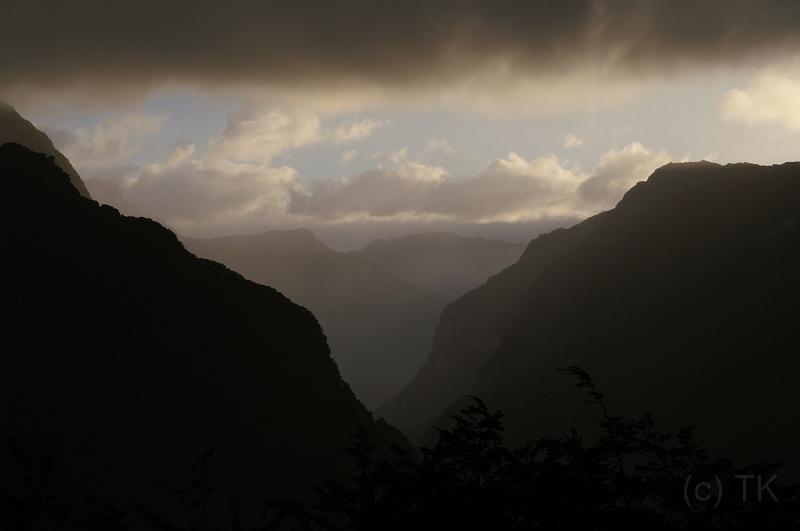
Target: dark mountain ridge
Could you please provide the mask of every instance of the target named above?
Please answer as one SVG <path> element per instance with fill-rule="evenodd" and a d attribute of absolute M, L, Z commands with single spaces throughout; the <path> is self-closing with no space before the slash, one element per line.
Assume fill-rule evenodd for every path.
<path fill-rule="evenodd" d="M 430 391 L 453 374 L 464 374 L 460 387 L 450 387 L 450 400 L 473 393 L 508 413 L 510 439 L 514 441 L 591 425 L 590 414 L 558 368 L 577 364 L 589 371 L 608 394 L 610 407 L 621 416 L 649 411 L 667 424 L 698 422 L 699 437 L 717 451 L 745 459 L 794 459 L 800 438 L 796 415 L 790 408 L 800 400 L 796 377 L 800 363 L 795 353 L 800 317 L 796 309 L 800 288 L 800 162 L 767 167 L 748 164 L 719 165 L 703 162 L 666 165 L 629 191 L 616 208 L 567 230 L 557 231 L 533 241 L 519 263 L 447 307 L 429 361 L 413 383 L 390 403 L 398 410 L 406 403 L 416 408 L 406 419 L 384 407 L 382 413 L 402 427 L 421 427 L 445 398 Z M 502 310 L 499 303 L 511 292 L 510 307 Z M 504 310 L 500 325 L 492 316 Z"/>
<path fill-rule="evenodd" d="M 83 197 L 89 197 L 89 193 L 84 183 L 78 173 L 67 158 L 55 147 L 49 137 L 43 132 L 39 130 L 29 121 L 24 118 L 10 105 L 0 100 L 0 145 L 11 142 L 23 145 L 35 152 L 42 153 L 52 156 L 58 167 L 68 175 L 71 183 Z"/>
<path fill-rule="evenodd" d="M 374 420 L 339 375 L 319 325 L 310 312 L 269 287 L 255 284 L 217 263 L 197 258 L 185 250 L 173 233 L 150 220 L 121 216 L 116 210 L 81 196 L 51 158 L 15 144 L 0 145 L 0 172 L 4 185 L 3 227 L 7 269 L 3 279 L 3 365 L 0 375 L 3 441 L 13 436 L 29 454 L 54 457 L 56 486 L 75 494 L 157 505 L 163 498 L 154 481 L 158 478 L 179 483 L 188 475 L 187 465 L 209 448 L 216 448 L 214 480 L 219 487 L 255 496 L 305 494 L 325 476 L 337 477 L 350 470 L 351 462 L 343 450 L 360 424 L 380 446 L 404 442 L 397 430 Z M 11 470 L 6 451 L 0 452 L 1 469 Z M 243 506 L 258 507 L 262 500 L 241 500 Z"/>

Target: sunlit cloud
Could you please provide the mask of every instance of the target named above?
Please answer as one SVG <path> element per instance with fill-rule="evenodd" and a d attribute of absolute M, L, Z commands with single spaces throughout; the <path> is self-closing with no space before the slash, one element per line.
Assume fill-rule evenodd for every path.
<path fill-rule="evenodd" d="M 111 117 L 91 127 L 65 128 L 44 128 L 52 140 L 74 165 L 88 171 L 122 165 L 133 155 L 140 150 L 147 138 L 159 132 L 163 126 L 167 117 L 133 113 L 127 113 Z"/>
<path fill-rule="evenodd" d="M 452 176 L 444 168 L 400 160 L 392 168 L 372 170 L 336 181 L 328 180 L 319 181 L 307 186 L 297 186 L 291 192 L 290 213 L 331 221 L 390 217 L 439 217 L 466 222 L 513 222 L 551 217 L 584 216 L 613 206 L 632 185 L 648 177 L 653 170 L 671 160 L 667 152 L 651 150 L 636 142 L 621 149 L 605 152 L 591 172 L 584 172 L 578 167 L 553 155 L 528 160 L 515 153 L 493 161 L 482 171 L 476 175 Z"/>
<path fill-rule="evenodd" d="M 655 169 L 673 160 L 665 151 L 655 151 L 647 148 L 638 142 L 634 142 L 619 150 L 612 150 L 603 154 L 589 177 L 578 188 L 579 202 L 590 211 L 594 209 L 600 210 L 608 208 L 621 198 L 624 193 L 639 181 L 644 181 Z"/>
<path fill-rule="evenodd" d="M 244 110 L 230 113 L 227 128 L 221 136 L 213 140 L 209 148 L 208 158 L 221 162 L 239 162 L 244 163 L 269 164 L 274 157 L 280 153 L 320 141 L 323 137 L 320 118 L 314 112 L 299 110 Z"/>
<path fill-rule="evenodd" d="M 578 219 L 613 206 L 631 186 L 671 159 L 666 151 L 652 150 L 637 142 L 603 153 L 589 171 L 572 160 L 549 154 L 529 158 L 515 152 L 494 159 L 474 173 L 453 173 L 445 165 L 426 162 L 431 153 L 452 155 L 455 151 L 445 138 L 432 137 L 419 145 L 420 153 L 406 146 L 372 154 L 372 169 L 340 177 L 324 170 L 310 181 L 302 179 L 297 169 L 278 161 L 296 150 L 321 143 L 333 146 L 358 142 L 382 123 L 372 118 L 353 118 L 328 125 L 321 115 L 309 110 L 246 107 L 229 114 L 226 127 L 203 147 L 187 141 L 176 142 L 164 159 L 140 167 L 119 165 L 148 136 L 162 127 L 163 119 L 130 116 L 108 123 L 102 123 L 74 137 L 83 140 L 84 161 L 99 160 L 116 168 L 113 177 L 121 186 L 126 200 L 147 215 L 161 220 L 182 233 L 232 233 L 244 229 L 371 222 L 416 225 L 438 221 L 459 224 L 520 223 L 552 219 Z M 338 162 L 347 165 L 359 155 L 355 148 L 340 153 Z M 573 145 L 580 145 L 580 138 L 567 136 Z"/>
<path fill-rule="evenodd" d="M 453 147 L 445 138 L 435 137 L 431 137 L 428 141 L 426 146 L 428 151 L 433 152 L 437 152 L 446 155 L 452 155 L 455 153 L 455 149 Z"/>
<path fill-rule="evenodd" d="M 747 125 L 772 124 L 784 127 L 789 130 L 800 131 L 800 68 L 787 68 L 785 64 L 783 68 L 771 68 L 761 73 L 752 80 L 749 86 L 743 89 L 735 89 L 728 92 L 723 97 L 720 110 L 721 117 L 727 121 L 741 123 Z"/>
<path fill-rule="evenodd" d="M 368 118 L 340 125 L 335 128 L 332 133 L 333 142 L 337 144 L 349 143 L 364 139 L 370 136 L 374 130 L 385 123 L 374 119 Z"/>
<path fill-rule="evenodd" d="M 584 142 L 584 140 L 571 133 L 565 135 L 563 146 L 565 149 L 569 149 L 581 146 Z"/>

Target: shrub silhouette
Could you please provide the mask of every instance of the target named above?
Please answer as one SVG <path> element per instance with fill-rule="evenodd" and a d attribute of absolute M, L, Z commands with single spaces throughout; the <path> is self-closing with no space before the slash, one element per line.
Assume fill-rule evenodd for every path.
<path fill-rule="evenodd" d="M 657 431 L 653 417 L 646 414 L 630 420 L 610 414 L 603 395 L 589 375 L 577 366 L 563 369 L 577 378 L 577 387 L 588 390 L 588 403 L 599 408 L 601 436 L 591 445 L 574 430 L 565 436 L 532 441 L 514 450 L 503 445 L 504 426 L 502 412 L 490 410 L 480 398 L 471 397 L 472 403 L 452 417 L 453 427 L 438 430 L 438 440 L 432 448 L 422 448 L 418 462 L 400 456 L 393 464 L 376 464 L 361 432 L 351 450 L 359 466 L 359 474 L 348 484 L 330 482 L 319 492 L 324 528 L 340 530 L 384 529 L 542 529 L 590 529 L 594 530 L 645 529 L 799 529 L 800 505 L 797 486 L 780 483 L 776 476 L 781 463 L 759 463 L 737 469 L 729 459 L 712 457 L 695 442 L 691 427 L 682 428 L 675 436 Z M 714 486 L 723 496 L 712 493 L 704 503 L 706 492 L 696 495 L 693 488 L 702 483 Z M 758 477 L 770 488 L 759 493 Z"/>
<path fill-rule="evenodd" d="M 229 512 L 230 530 L 319 530 L 358 531 L 426 529 L 490 530 L 701 530 L 800 530 L 798 486 L 783 484 L 777 476 L 781 464 L 764 462 L 737 468 L 730 460 L 709 455 L 695 440 L 690 426 L 673 435 L 657 431 L 654 420 L 648 413 L 631 420 L 616 416 L 606 407 L 605 396 L 587 373 L 576 366 L 564 369 L 577 379 L 577 387 L 588 391 L 587 403 L 599 409 L 600 435 L 590 442 L 574 431 L 559 437 L 543 438 L 512 449 L 504 444 L 504 413 L 492 410 L 479 397 L 470 397 L 472 402 L 452 417 L 452 426 L 439 429 L 436 445 L 421 448 L 418 456 L 396 446 L 390 459 L 380 459 L 365 428 L 360 427 L 347 451 L 355 462 L 354 475 L 347 481 L 325 480 L 317 489 L 313 503 L 267 497 L 256 518 L 247 518 L 232 492 L 225 498 L 212 484 L 211 451 L 204 453 L 192 468 L 192 475 L 184 488 L 164 484 L 173 499 L 185 509 L 186 521 L 178 524 L 140 506 L 134 508 L 155 529 L 166 531 L 205 531 L 211 528 L 209 512 Z M 124 529 L 125 512 L 109 505 L 85 505 L 95 510 L 79 518 L 69 513 L 77 504 L 47 496 L 45 486 L 53 464 L 48 460 L 37 469 L 17 446 L 13 447 L 24 472 L 20 477 L 27 488 L 21 495 L 1 494 L 0 522 L 10 530 L 57 529 Z M 699 495 L 694 487 L 705 486 Z"/>
<path fill-rule="evenodd" d="M 11 531 L 56 530 L 95 531 L 122 531 L 128 528 L 125 523 L 127 513 L 108 502 L 99 502 L 91 497 L 80 500 L 62 497 L 50 493 L 48 489 L 48 481 L 54 470 L 53 458 L 48 458 L 37 464 L 12 438 L 9 442 L 13 459 L 17 463 L 18 473 L 12 478 L 11 470 L 5 471 L 6 480 L 10 480 L 13 486 L 11 491 L 0 490 L 0 529 Z"/>

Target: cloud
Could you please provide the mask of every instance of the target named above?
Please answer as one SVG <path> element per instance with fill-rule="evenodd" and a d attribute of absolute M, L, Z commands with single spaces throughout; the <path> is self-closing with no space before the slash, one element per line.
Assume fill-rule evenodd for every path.
<path fill-rule="evenodd" d="M 653 151 L 645 147 L 640 143 L 634 142 L 619 150 L 612 150 L 602 155 L 590 177 L 581 184 L 578 190 L 580 201 L 585 207 L 591 210 L 599 210 L 611 207 L 620 199 L 624 193 L 639 181 L 644 181 L 657 168 L 671 161 L 670 155 L 663 151 Z"/>
<path fill-rule="evenodd" d="M 340 179 L 322 179 L 309 183 L 300 182 L 294 169 L 199 155 L 191 144 L 178 144 L 164 162 L 140 169 L 128 178 L 127 199 L 149 215 L 162 219 L 177 230 L 195 233 L 226 233 L 280 226 L 379 223 L 412 226 L 423 224 L 455 225 L 526 223 L 550 219 L 578 219 L 614 205 L 633 184 L 648 177 L 656 168 L 670 161 L 667 153 L 649 150 L 637 142 L 603 154 L 591 172 L 586 173 L 576 166 L 553 155 L 527 159 L 513 153 L 493 161 L 481 172 L 473 175 L 453 176 L 440 166 L 421 164 L 399 156 L 389 168 L 378 168 Z"/>
<path fill-rule="evenodd" d="M 558 80 L 568 71 L 592 70 L 605 80 L 666 75 L 680 66 L 728 63 L 795 50 L 800 42 L 800 11 L 795 0 L 761 0 L 755 8 L 752 0 L 650 0 L 632 3 L 615 0 L 577 0 L 558 2 L 502 2 L 479 0 L 406 1 L 400 4 L 391 0 L 355 0 L 345 3 L 316 0 L 229 3 L 149 0 L 109 2 L 93 0 L 4 0 L 0 28 L 0 92 L 14 90 L 19 94 L 33 90 L 48 91 L 95 87 L 92 97 L 151 90 L 165 85 L 273 87 L 290 93 L 299 88 L 332 93 L 343 87 L 358 87 L 362 94 L 375 90 L 391 90 L 425 97 L 433 87 L 469 87 L 490 84 L 497 90 L 514 80 Z M 575 98 L 586 85 L 575 84 Z"/>
<path fill-rule="evenodd" d="M 355 150 L 349 150 L 341 154 L 340 161 L 340 163 L 345 164 L 346 164 L 350 162 L 355 158 L 359 151 Z"/>
<path fill-rule="evenodd" d="M 267 225 L 283 220 L 281 213 L 286 210 L 287 192 L 296 178 L 296 172 L 291 168 L 285 166 L 277 168 L 225 163 L 193 158 L 185 153 L 173 154 L 171 162 L 149 166 L 139 172 L 127 190 L 126 197 L 130 202 L 140 207 L 148 215 L 162 220 L 179 231 L 226 227 L 234 227 L 257 220 L 259 224 Z"/>
<path fill-rule="evenodd" d="M 458 184 L 443 185 L 442 181 L 448 178 L 444 169 L 407 162 L 392 171 L 375 170 L 346 179 L 360 181 L 344 188 L 339 181 L 323 180 L 314 185 L 301 185 L 294 169 L 285 166 L 277 168 L 256 165 L 218 164 L 199 155 L 192 144 L 177 144 L 164 162 L 139 169 L 131 176 L 123 198 L 137 207 L 141 214 L 159 219 L 181 234 L 204 236 L 259 232 L 264 230 L 301 227 L 310 228 L 341 248 L 357 248 L 378 237 L 393 237 L 414 232 L 437 231 L 454 231 L 467 235 L 502 238 L 526 241 L 543 231 L 573 224 L 578 219 L 571 212 L 550 216 L 541 215 L 529 220 L 486 222 L 471 221 L 500 211 L 482 206 L 479 195 L 493 186 L 491 182 L 473 182 L 459 192 L 460 199 L 470 198 L 474 212 L 462 211 L 456 202 L 446 198 L 448 186 L 458 188 Z M 426 191 L 437 190 L 437 198 L 427 204 Z M 300 213 L 298 201 L 313 201 Z M 370 211 L 370 215 L 354 215 L 355 211 Z M 317 190 L 312 197 L 307 196 L 309 189 Z M 515 199 L 517 205 L 522 207 L 522 200 Z M 377 178 L 369 183 L 370 174 Z M 396 212 L 410 211 L 406 216 Z"/>
<path fill-rule="evenodd" d="M 427 144 L 427 150 L 433 152 L 439 152 L 445 155 L 451 155 L 455 153 L 455 150 L 446 139 L 438 137 L 431 137 Z"/>
<path fill-rule="evenodd" d="M 80 169 L 91 171 L 99 168 L 106 169 L 123 164 L 142 147 L 146 139 L 161 131 L 166 117 L 132 113 L 112 117 L 89 128 L 45 128 L 46 132 L 62 152 Z"/>
<path fill-rule="evenodd" d="M 453 175 L 442 166 L 422 163 L 405 148 L 375 155 L 375 169 L 342 178 L 320 178 L 311 182 L 301 180 L 294 168 L 276 163 L 277 157 L 302 147 L 331 139 L 317 114 L 300 110 L 264 109 L 250 108 L 231 113 L 225 129 L 202 150 L 187 142 L 177 142 L 163 161 L 142 167 L 112 166 L 105 177 L 122 184 L 126 200 L 146 215 L 159 219 L 179 231 L 195 234 L 226 233 L 289 226 L 318 226 L 372 222 L 383 224 L 446 226 L 521 223 L 560 219 L 578 219 L 613 205 L 632 184 L 647 177 L 655 168 L 669 161 L 667 153 L 650 150 L 637 142 L 605 153 L 589 173 L 574 163 L 551 154 L 529 159 L 514 153 L 491 161 L 482 171 L 469 175 Z M 87 145 L 106 146 L 91 153 L 128 153 L 133 142 L 96 142 Z M 342 154 L 343 164 L 354 158 L 355 149 Z M 154 130 L 155 125 L 123 128 L 136 131 Z M 147 120 L 125 119 L 126 124 L 149 124 Z M 110 135 L 96 133 L 86 138 L 106 139 Z M 137 135 L 119 133 L 118 137 L 129 140 Z M 106 125 L 96 131 L 118 131 Z M 112 160 L 106 156 L 93 155 L 99 160 Z"/>
<path fill-rule="evenodd" d="M 515 222 L 553 217 L 580 217 L 613 206 L 633 184 L 648 177 L 657 168 L 671 160 L 666 153 L 649 150 L 639 143 L 633 143 L 623 148 L 603 154 L 594 169 L 588 174 L 553 155 L 528 160 L 514 153 L 493 161 L 479 174 L 468 176 L 451 176 L 442 167 L 419 164 L 403 159 L 397 160 L 394 168 L 372 170 L 336 181 L 322 180 L 303 187 L 297 186 L 290 191 L 289 213 L 334 222 L 383 218 L 406 219 L 443 219 L 464 222 Z"/>
<path fill-rule="evenodd" d="M 226 129 L 209 143 L 208 149 L 199 154 L 193 144 L 177 143 L 165 161 L 139 169 L 124 179 L 127 184 L 127 198 L 148 214 L 164 221 L 178 230 L 199 230 L 218 227 L 233 227 L 248 223 L 270 224 L 284 221 L 290 193 L 297 176 L 296 171 L 288 166 L 273 167 L 273 159 L 278 155 L 321 140 L 323 135 L 319 117 L 308 111 L 247 109 L 231 113 Z"/>
<path fill-rule="evenodd" d="M 723 97 L 720 109 L 721 117 L 726 121 L 741 123 L 746 125 L 769 124 L 779 125 L 789 130 L 800 131 L 800 74 L 796 68 L 794 75 L 790 69 L 770 69 L 757 76 L 746 89 L 737 89 L 729 91 Z"/>
<path fill-rule="evenodd" d="M 448 174 L 443 168 L 404 161 L 395 168 L 371 170 L 337 182 L 329 180 L 315 182 L 304 190 L 298 189 L 292 191 L 290 213 L 333 221 L 356 219 L 396 217 L 413 218 L 440 218 L 464 221 L 512 221 L 555 214 L 580 181 L 579 175 L 563 167 L 557 157 L 542 157 L 528 162 L 514 153 L 507 157 L 493 161 L 482 173 L 472 176 L 455 177 Z"/>
<path fill-rule="evenodd" d="M 309 111 L 295 110 L 288 111 L 278 110 L 250 110 L 235 111 L 229 116 L 227 128 L 222 135 L 211 143 L 208 158 L 218 161 L 269 164 L 275 156 L 286 151 L 314 143 L 322 139 L 321 121 L 315 113 Z"/>
<path fill-rule="evenodd" d="M 567 149 L 573 148 L 581 146 L 584 142 L 584 140 L 569 132 L 564 138 L 563 147 Z"/>
<path fill-rule="evenodd" d="M 377 162 L 379 168 L 383 167 L 384 163 L 397 166 L 405 161 L 409 158 L 409 151 L 408 147 L 400 147 L 393 151 L 389 152 L 385 152 L 381 150 L 375 152 L 370 155 L 370 159 Z"/>
<path fill-rule="evenodd" d="M 375 129 L 381 126 L 384 122 L 374 119 L 368 118 L 337 126 L 332 133 L 333 142 L 337 144 L 350 143 L 369 137 Z"/>

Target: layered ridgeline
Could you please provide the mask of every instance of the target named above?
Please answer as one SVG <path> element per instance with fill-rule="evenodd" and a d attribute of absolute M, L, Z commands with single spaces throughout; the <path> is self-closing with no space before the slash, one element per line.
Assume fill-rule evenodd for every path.
<path fill-rule="evenodd" d="M 532 242 L 520 262 L 448 307 L 444 313 L 429 360 L 414 382 L 380 412 L 405 429 L 419 433 L 450 402 L 469 392 L 508 412 L 509 433 L 514 441 L 590 424 L 591 414 L 559 368 L 576 364 L 590 372 L 607 393 L 612 413 L 627 415 L 650 411 L 664 424 L 698 422 L 698 436 L 719 451 L 750 460 L 781 458 L 791 460 L 800 446 L 800 429 L 793 408 L 800 398 L 797 376 L 800 365 L 796 347 L 800 318 L 797 308 L 800 290 L 800 162 L 768 167 L 744 164 L 722 166 L 706 162 L 667 165 L 629 191 L 617 207 L 572 228 L 543 235 Z"/>
<path fill-rule="evenodd" d="M 441 311 L 450 298 L 412 285 L 389 273 L 379 266 L 358 256 L 335 251 L 322 244 L 309 230 L 299 230 L 274 231 L 252 236 L 231 236 L 212 239 L 182 239 L 188 249 L 200 256 L 221 262 L 251 280 L 275 287 L 291 299 L 309 308 L 319 319 L 343 376 L 369 408 L 376 408 L 410 381 L 424 361 Z"/>
<path fill-rule="evenodd" d="M 386 270 L 410 283 L 434 292 L 457 297 L 481 285 L 490 277 L 517 262 L 525 248 L 524 244 L 507 242 L 493 239 L 464 237 L 453 233 L 441 232 L 409 235 L 393 239 L 379 239 L 352 253 L 379 265 Z"/>
<path fill-rule="evenodd" d="M 0 176 L 3 181 L 3 218 L 6 271 L 2 280 L 3 331 L 0 439 L 14 438 L 29 455 L 54 457 L 53 488 L 68 490 L 71 497 L 92 496 L 156 507 L 169 494 L 154 483 L 159 478 L 181 485 L 192 473 L 187 465 L 208 449 L 215 449 L 212 481 L 221 493 L 237 492 L 242 508 L 260 507 L 267 493 L 286 496 L 307 493 L 312 484 L 347 471 L 352 462 L 343 450 L 361 424 L 379 446 L 403 441 L 398 431 L 374 420 L 340 376 L 315 317 L 273 289 L 247 280 L 217 263 L 197 258 L 185 250 L 172 233 L 151 220 L 121 216 L 116 210 L 81 196 L 52 159 L 12 143 L 0 146 Z M 0 451 L 3 484 L 14 479 L 8 451 Z"/>
<path fill-rule="evenodd" d="M 13 108 L 0 100 L 0 145 L 11 142 L 25 146 L 34 151 L 52 156 L 57 166 L 67 174 L 72 184 L 82 196 L 89 197 L 89 193 L 84 183 L 77 172 L 66 157 L 56 149 L 49 137 L 24 118 Z"/>

